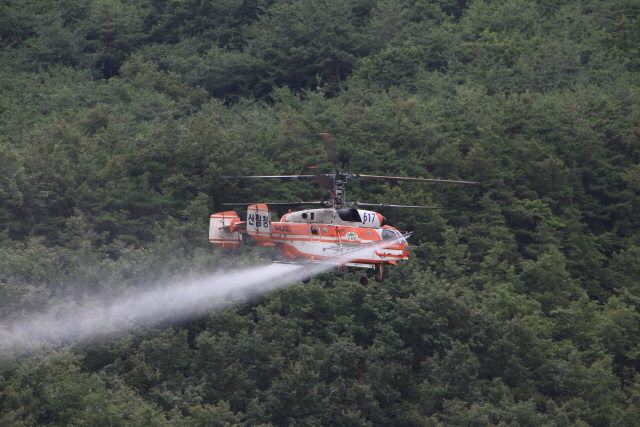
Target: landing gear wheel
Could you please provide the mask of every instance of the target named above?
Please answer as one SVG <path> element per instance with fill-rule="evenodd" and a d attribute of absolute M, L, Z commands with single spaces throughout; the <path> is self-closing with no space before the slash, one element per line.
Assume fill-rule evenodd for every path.
<path fill-rule="evenodd" d="M 383 268 L 382 264 L 378 264 L 375 270 L 375 278 L 376 282 L 381 282 L 384 280 L 383 273 Z"/>
<path fill-rule="evenodd" d="M 311 279 L 310 275 L 306 273 L 304 273 L 301 279 L 301 282 L 307 284 L 305 283 L 309 283 Z"/>
<path fill-rule="evenodd" d="M 360 280 L 360 283 L 363 285 L 367 285 L 368 283 L 368 278 L 367 276 L 363 276 Z"/>
<path fill-rule="evenodd" d="M 343 276 L 344 276 L 347 274 L 348 270 L 347 266 L 344 264 L 343 264 L 338 267 L 338 275 Z"/>

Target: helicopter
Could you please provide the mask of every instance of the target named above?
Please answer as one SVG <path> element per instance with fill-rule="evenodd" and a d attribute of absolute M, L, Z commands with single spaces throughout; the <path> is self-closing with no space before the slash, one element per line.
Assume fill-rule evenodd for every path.
<path fill-rule="evenodd" d="M 209 241 L 215 245 L 230 249 L 237 249 L 243 240 L 243 236 L 248 236 L 258 241 L 259 246 L 277 247 L 286 261 L 273 261 L 278 263 L 308 266 L 315 263 L 335 264 L 338 275 L 345 276 L 349 267 L 366 270 L 359 282 L 364 285 L 368 284 L 368 277 L 372 274 L 377 282 L 383 282 L 384 265 L 395 265 L 400 261 L 408 259 L 409 247 L 407 240 L 413 233 L 402 233 L 388 224 L 386 218 L 377 212 L 357 208 L 365 207 L 415 208 L 420 209 L 444 209 L 436 206 L 416 206 L 366 203 L 351 201 L 346 198 L 346 185 L 349 180 L 358 178 L 452 184 L 473 185 L 477 182 L 358 174 L 340 171 L 337 153 L 330 134 L 320 133 L 334 170 L 330 173 L 322 173 L 314 166 L 308 168 L 313 173 L 306 175 L 224 176 L 223 179 L 274 179 L 313 178 L 330 197 L 323 201 L 280 203 L 221 203 L 226 206 L 247 206 L 247 217 L 244 222 L 235 211 L 218 212 L 210 216 Z M 272 222 L 269 206 L 320 206 L 315 208 L 291 212 L 291 208 L 278 222 Z M 310 275 L 306 267 L 301 280 L 305 284 L 310 281 Z"/>

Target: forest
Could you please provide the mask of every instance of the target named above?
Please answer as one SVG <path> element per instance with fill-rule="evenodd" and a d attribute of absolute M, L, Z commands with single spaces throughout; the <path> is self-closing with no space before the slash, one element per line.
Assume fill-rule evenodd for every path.
<path fill-rule="evenodd" d="M 48 338 L 21 349 L 0 344 L 0 426 L 521 426 L 638 426 L 640 421 L 640 1 L 629 0 L 1 0 L 0 5 L 0 332 L 45 312 L 57 317 L 158 283 L 271 263 L 282 258 L 277 250 L 248 241 L 233 253 L 207 242 L 209 214 L 229 209 L 221 203 L 319 200 L 327 194 L 311 180 L 224 180 L 220 176 L 301 174 L 313 165 L 329 172 L 332 168 L 318 133 L 331 133 L 343 170 L 355 173 L 475 181 L 475 186 L 352 180 L 349 199 L 372 203 L 444 206 L 443 210 L 378 209 L 396 229 L 412 231 L 410 260 L 385 270 L 385 282 L 362 285 L 356 272 L 341 278 L 331 271 L 260 296 L 157 325 L 138 323 L 95 340 Z M 273 209 L 274 221 L 286 211 Z"/>

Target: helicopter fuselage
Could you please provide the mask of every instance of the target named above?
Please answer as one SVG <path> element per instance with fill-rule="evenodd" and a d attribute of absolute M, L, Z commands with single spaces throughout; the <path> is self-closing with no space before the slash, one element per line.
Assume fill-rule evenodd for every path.
<path fill-rule="evenodd" d="M 342 253 L 350 253 L 345 262 L 346 266 L 365 268 L 374 268 L 375 264 L 386 263 L 394 264 L 399 260 L 408 259 L 409 247 L 405 240 L 395 228 L 386 225 L 386 219 L 378 213 L 370 211 L 353 209 L 311 209 L 283 215 L 281 222 L 271 223 L 272 233 L 269 242 L 278 246 L 284 258 L 295 259 L 304 259 L 312 261 L 321 261 L 328 258 L 335 258 Z M 390 243 L 359 252 L 353 250 L 363 247 L 370 247 L 373 243 L 386 241 Z"/>
<path fill-rule="evenodd" d="M 354 209 L 311 209 L 286 213 L 279 222 L 270 222 L 270 212 L 265 204 L 249 206 L 246 222 L 241 220 L 234 211 L 224 212 L 212 215 L 209 239 L 214 244 L 232 249 L 239 247 L 243 233 L 257 239 L 260 246 L 276 246 L 286 259 L 296 262 L 334 262 L 338 265 L 358 268 L 382 270 L 382 264 L 394 264 L 398 261 L 408 259 L 409 246 L 403 236 L 394 228 L 386 225 L 386 219 L 377 212 Z"/>

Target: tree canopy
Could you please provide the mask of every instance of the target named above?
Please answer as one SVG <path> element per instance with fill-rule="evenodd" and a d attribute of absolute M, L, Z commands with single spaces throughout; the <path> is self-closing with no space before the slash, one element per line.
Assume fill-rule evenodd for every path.
<path fill-rule="evenodd" d="M 171 278 L 269 262 L 278 252 L 247 243 L 232 254 L 206 241 L 209 214 L 223 210 L 222 202 L 317 200 L 325 194 L 310 181 L 227 181 L 225 175 L 299 174 L 309 166 L 332 168 L 317 133 L 332 133 L 343 169 L 357 173 L 478 181 L 474 187 L 352 180 L 350 198 L 374 203 L 445 206 L 439 211 L 380 210 L 397 229 L 414 231 L 410 261 L 388 269 L 385 282 L 361 286 L 355 273 L 339 279 L 331 272 L 256 299 L 162 327 L 137 327 L 126 334 L 103 340 L 42 343 L 42 352 L 0 352 L 0 424 L 9 426 L 154 425 L 374 426 L 491 426 L 636 426 L 640 411 L 640 3 L 623 0 L 512 1 L 422 0 L 103 0 L 5 1 L 0 6 L 0 325 L 44 312 L 61 313 Z"/>

